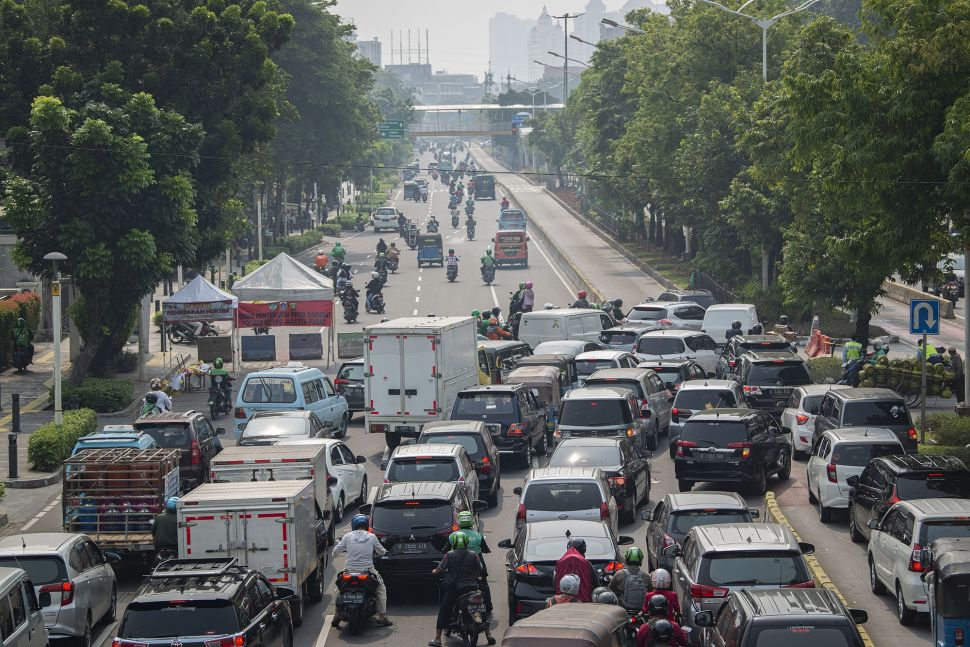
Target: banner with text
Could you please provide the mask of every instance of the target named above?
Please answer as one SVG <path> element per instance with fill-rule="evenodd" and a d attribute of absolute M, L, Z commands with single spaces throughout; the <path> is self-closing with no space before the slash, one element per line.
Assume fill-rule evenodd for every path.
<path fill-rule="evenodd" d="M 220 321 L 231 321 L 233 317 L 232 305 L 228 302 L 211 302 L 207 303 L 163 303 L 163 319 L 166 323 L 181 322 Z"/>
<path fill-rule="evenodd" d="M 289 326 L 294 327 L 327 327 L 332 326 L 333 301 L 315 301 L 267 302 L 258 303 L 240 302 L 238 310 L 238 328 Z"/>

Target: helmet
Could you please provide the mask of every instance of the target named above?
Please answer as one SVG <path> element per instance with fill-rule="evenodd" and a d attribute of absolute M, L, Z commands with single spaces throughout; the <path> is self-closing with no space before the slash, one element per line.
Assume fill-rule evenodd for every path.
<path fill-rule="evenodd" d="M 351 524 L 351 528 L 354 530 L 367 528 L 369 524 L 369 520 L 367 515 L 361 514 L 356 514 L 352 519 Z"/>
<path fill-rule="evenodd" d="M 666 619 L 661 619 L 654 624 L 652 633 L 654 642 L 659 641 L 672 642 L 674 635 L 673 625 Z"/>
<path fill-rule="evenodd" d="M 385 258 L 385 253 L 382 252 L 378 254 L 378 258 L 381 259 Z"/>
<path fill-rule="evenodd" d="M 454 249 L 449 249 L 448 253 L 450 254 L 448 255 L 453 255 L 455 253 Z"/>
<path fill-rule="evenodd" d="M 176 496 L 172 496 L 167 499 L 165 503 L 166 510 L 174 511 L 175 510 L 180 499 Z"/>
<path fill-rule="evenodd" d="M 789 318 L 785 315 L 781 315 L 779 318 L 779 323 L 783 325 L 788 325 L 789 323 Z"/>
<path fill-rule="evenodd" d="M 633 546 L 626 550 L 624 560 L 626 564 L 638 565 L 643 563 L 643 551 L 639 547 Z"/>
<path fill-rule="evenodd" d="M 477 309 L 475 309 L 471 312 L 471 316 L 475 318 L 479 318 L 481 317 L 481 313 L 482 312 Z"/>
<path fill-rule="evenodd" d="M 574 574 L 567 574 L 562 577 L 559 583 L 559 589 L 561 593 L 571 595 L 576 595 L 579 593 L 580 585 L 580 580 L 578 576 Z"/>
<path fill-rule="evenodd" d="M 580 298 L 585 298 L 587 297 L 587 293 L 585 290 L 581 290 L 577 293 L 577 297 Z"/>
<path fill-rule="evenodd" d="M 742 326 L 741 322 L 737 320 L 734 320 L 731 325 L 732 329 L 741 330 Z"/>
<path fill-rule="evenodd" d="M 17 319 L 17 325 L 20 326 L 26 325 L 26 322 L 24 318 L 21 317 Z"/>
<path fill-rule="evenodd" d="M 153 390 L 157 390 L 161 388 L 161 380 L 158 378 L 153 378 L 150 382 L 150 388 Z"/>
<path fill-rule="evenodd" d="M 608 590 L 601 593 L 597 596 L 593 596 L 593 602 L 604 604 L 618 604 L 618 599 L 616 595 L 612 591 Z"/>
<path fill-rule="evenodd" d="M 491 256 L 492 252 L 491 248 L 487 248 L 485 252 L 485 253 L 487 256 Z"/>
<path fill-rule="evenodd" d="M 650 575 L 651 583 L 654 589 L 669 589 L 671 586 L 671 574 L 666 570 L 661 568 L 653 571 Z"/>
<path fill-rule="evenodd" d="M 218 369 L 221 369 L 223 366 L 223 359 L 220 357 L 216 357 L 213 362 L 213 366 Z"/>
<path fill-rule="evenodd" d="M 454 532 L 450 535 L 449 539 L 452 549 L 456 550 L 467 549 L 468 547 L 468 536 L 462 532 Z"/>
<path fill-rule="evenodd" d="M 555 308 L 554 304 L 551 303 L 547 303 L 542 307 L 546 310 L 551 310 Z"/>
<path fill-rule="evenodd" d="M 371 277 L 374 279 L 376 279 L 380 276 L 378 272 L 375 271 L 371 273 Z"/>
<path fill-rule="evenodd" d="M 518 286 L 519 291 L 520 290 L 525 289 L 526 285 L 526 283 L 524 282 L 520 282 Z"/>
<path fill-rule="evenodd" d="M 467 511 L 463 511 L 458 514 L 457 519 L 459 527 L 464 528 L 471 528 L 473 524 L 474 518 L 471 512 Z"/>
<path fill-rule="evenodd" d="M 145 397 L 145 401 L 149 404 L 156 404 L 157 402 L 157 397 L 156 393 L 148 392 Z"/>
<path fill-rule="evenodd" d="M 888 353 L 890 349 L 889 346 L 890 345 L 885 343 L 880 346 L 881 350 Z"/>
<path fill-rule="evenodd" d="M 391 242 L 390 245 L 391 248 L 395 248 L 396 250 L 396 244 L 395 242 Z"/>
<path fill-rule="evenodd" d="M 497 317 L 501 314 L 501 308 L 497 306 L 496 306 L 491 309 L 492 314 Z"/>
<path fill-rule="evenodd" d="M 666 618 L 668 614 L 669 603 L 664 595 L 656 594 L 649 598 L 647 605 L 649 615 L 659 616 Z"/>
<path fill-rule="evenodd" d="M 582 538 L 575 538 L 570 540 L 568 546 L 574 548 L 579 552 L 584 555 L 586 551 L 586 541 Z"/>
<path fill-rule="evenodd" d="M 524 285 L 525 289 L 532 289 L 533 285 L 534 284 L 530 281 L 526 281 Z"/>
<path fill-rule="evenodd" d="M 591 594 L 591 598 L 595 601 L 600 594 L 605 592 L 610 591 L 610 588 L 606 586 L 599 586 L 594 588 Z"/>
<path fill-rule="evenodd" d="M 493 317 L 490 317 L 488 321 L 489 324 L 493 325 L 497 325 L 499 323 L 498 322 L 497 318 Z"/>

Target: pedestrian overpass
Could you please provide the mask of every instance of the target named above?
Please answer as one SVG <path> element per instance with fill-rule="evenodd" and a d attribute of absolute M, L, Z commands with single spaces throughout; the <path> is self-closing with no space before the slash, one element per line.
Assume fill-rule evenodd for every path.
<path fill-rule="evenodd" d="M 411 138 L 428 137 L 488 137 L 500 135 L 513 135 L 513 118 L 517 115 L 521 117 L 525 114 L 532 116 L 548 110 L 560 111 L 564 106 L 561 102 L 556 104 L 524 105 L 473 104 L 421 105 L 413 106 L 414 120 L 408 127 L 407 136 Z"/>

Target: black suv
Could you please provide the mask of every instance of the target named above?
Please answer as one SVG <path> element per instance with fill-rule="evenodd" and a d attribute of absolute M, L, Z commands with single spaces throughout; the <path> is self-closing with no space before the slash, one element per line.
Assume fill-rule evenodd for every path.
<path fill-rule="evenodd" d="M 736 376 L 742 387 L 749 408 L 770 412 L 778 420 L 781 416 L 795 387 L 814 383 L 804 360 L 787 352 L 750 352 L 739 357 L 736 369 Z"/>
<path fill-rule="evenodd" d="M 360 506 L 360 512 L 369 515 L 371 529 L 388 552 L 375 561 L 375 566 L 385 580 L 394 579 L 412 582 L 417 579 L 428 580 L 432 577 L 431 572 L 447 551 L 449 536 L 457 526 L 457 514 L 467 510 L 475 514 L 477 531 L 477 513 L 484 508 L 485 502 L 480 502 L 482 507 L 474 506 L 467 498 L 463 485 L 455 482 L 409 482 L 384 484 L 377 492 L 373 503 Z"/>
<path fill-rule="evenodd" d="M 450 420 L 479 420 L 484 422 L 501 454 L 512 454 L 518 456 L 523 467 L 529 467 L 533 448 L 539 456 L 545 455 L 547 448 L 546 423 L 546 410 L 528 386 L 520 384 L 506 385 L 491 385 L 467 388 L 458 393 Z"/>
<path fill-rule="evenodd" d="M 160 564 L 141 586 L 127 607 L 113 644 L 120 647 L 202 647 L 240 645 L 248 647 L 293 647 L 293 628 L 291 607 L 296 599 L 293 590 L 283 587 L 275 587 L 261 573 L 239 566 L 236 558 L 172 559 Z"/>
<path fill-rule="evenodd" d="M 778 334 L 766 334 L 764 335 L 736 335 L 727 342 L 717 364 L 716 371 L 716 376 L 721 379 L 728 379 L 735 371 L 738 358 L 750 352 L 787 352 L 794 356 L 798 353 L 785 338 Z"/>
<path fill-rule="evenodd" d="M 892 504 L 902 500 L 937 498 L 970 498 L 970 471 L 962 461 L 953 456 L 912 454 L 879 457 L 872 459 L 860 475 L 849 477 L 846 482 L 850 487 L 848 497 L 849 534 L 854 542 L 868 541 L 871 531 L 868 527 L 869 520 L 880 520 Z"/>
<path fill-rule="evenodd" d="M 707 647 L 758 647 L 824 645 L 828 647 L 861 647 L 863 642 L 856 625 L 866 623 L 868 614 L 862 609 L 846 609 L 833 592 L 825 588 L 789 589 L 754 589 L 746 588 L 731 594 L 714 618 L 709 610 L 694 614 L 694 625 L 702 628 L 701 644 Z"/>
<path fill-rule="evenodd" d="M 179 473 L 181 488 L 184 491 L 208 481 L 210 460 L 223 449 L 218 435 L 225 435 L 225 430 L 221 427 L 215 429 L 202 413 L 192 410 L 183 412 L 169 412 L 143 416 L 136 420 L 133 425 L 135 430 L 150 435 L 162 449 L 180 449 Z"/>
<path fill-rule="evenodd" d="M 777 475 L 780 481 L 790 478 L 793 451 L 791 434 L 785 431 L 776 420 L 767 413 L 748 409 L 720 409 L 696 413 L 684 424 L 677 443 L 674 464 L 680 491 L 689 491 L 695 482 L 751 483 L 758 494 L 764 494 L 767 488 L 767 477 Z"/>

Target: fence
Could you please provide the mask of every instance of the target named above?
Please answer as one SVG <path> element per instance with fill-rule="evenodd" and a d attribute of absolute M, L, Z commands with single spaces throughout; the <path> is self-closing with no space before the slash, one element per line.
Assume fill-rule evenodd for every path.
<path fill-rule="evenodd" d="M 730 290 L 719 283 L 707 274 L 699 270 L 695 269 L 691 271 L 690 282 L 691 289 L 702 289 L 710 291 L 718 303 L 734 303 L 738 301 L 734 294 Z"/>

